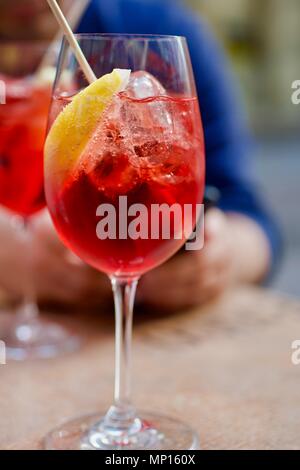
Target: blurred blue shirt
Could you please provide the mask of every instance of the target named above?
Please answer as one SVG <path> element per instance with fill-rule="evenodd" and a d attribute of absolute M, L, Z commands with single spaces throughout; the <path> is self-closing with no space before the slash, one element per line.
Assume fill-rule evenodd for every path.
<path fill-rule="evenodd" d="M 231 73 L 222 50 L 204 21 L 177 0 L 92 0 L 90 5 L 79 27 L 78 32 L 95 33 L 126 33 L 180 35 L 187 37 L 199 99 L 204 130 L 206 150 L 206 183 L 219 189 L 221 196 L 218 205 L 222 210 L 242 213 L 252 218 L 262 227 L 270 243 L 273 257 L 273 268 L 278 258 L 280 247 L 280 236 L 276 225 L 264 204 L 255 182 L 251 154 L 253 150 L 251 139 L 245 117 L 242 112 L 237 94 L 237 85 Z"/>

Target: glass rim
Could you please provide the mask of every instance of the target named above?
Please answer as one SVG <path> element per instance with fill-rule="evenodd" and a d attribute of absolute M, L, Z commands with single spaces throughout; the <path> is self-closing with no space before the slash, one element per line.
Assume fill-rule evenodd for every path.
<path fill-rule="evenodd" d="M 85 39 L 89 40 L 96 39 L 101 39 L 105 38 L 109 39 L 114 38 L 127 39 L 125 38 L 132 39 L 136 39 L 152 41 L 151 40 L 165 41 L 174 40 L 174 39 L 182 41 L 186 41 L 186 37 L 179 35 L 172 35 L 150 34 L 126 33 L 74 33 L 75 37 L 78 39 Z M 64 40 L 67 40 L 66 36 L 63 35 Z"/>

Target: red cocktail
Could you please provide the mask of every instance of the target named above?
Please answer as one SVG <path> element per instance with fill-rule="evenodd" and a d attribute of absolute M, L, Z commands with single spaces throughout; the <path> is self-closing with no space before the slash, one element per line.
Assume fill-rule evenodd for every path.
<path fill-rule="evenodd" d="M 163 96 L 141 99 L 131 98 L 126 91 L 115 96 L 77 164 L 60 185 L 56 184 L 55 175 L 56 163 L 52 161 L 52 169 L 47 175 L 48 206 L 58 231 L 67 245 L 84 260 L 96 268 L 109 274 L 130 275 L 141 274 L 163 262 L 178 250 L 186 240 L 182 229 L 185 223 L 195 226 L 196 220 L 196 205 L 202 201 L 204 185 L 204 144 L 197 99 L 192 97 L 179 97 Z M 104 204 L 111 204 L 116 210 L 116 233 L 118 234 L 122 223 L 129 225 L 133 219 L 122 204 L 123 213 L 120 213 L 120 196 L 126 196 L 127 207 L 137 204 L 143 204 L 148 212 L 148 237 L 134 240 L 128 236 L 122 239 L 118 236 L 114 238 L 99 239 L 96 232 L 97 225 L 101 219 L 97 214 L 97 208 Z M 162 236 L 162 226 L 158 227 L 159 239 L 152 239 L 150 235 L 153 224 L 158 222 L 151 217 L 151 208 L 153 204 L 181 205 L 184 220 L 184 206 L 188 204 L 195 208 L 190 215 L 191 219 L 178 221 L 171 217 L 170 237 L 166 240 Z M 55 114 L 59 113 L 70 100 L 56 97 L 54 104 Z M 160 122 L 156 120 L 155 112 L 165 121 Z M 167 118 L 160 113 L 167 112 Z M 179 230 L 180 236 L 174 237 Z"/>
<path fill-rule="evenodd" d="M 29 78 L 23 79 L 10 79 L 0 76 L 6 85 L 6 104 L 0 105 L 0 204 L 25 217 L 29 216 L 45 206 L 43 183 L 43 150 L 46 134 L 47 118 L 49 110 L 51 95 L 51 84 L 42 85 Z"/>

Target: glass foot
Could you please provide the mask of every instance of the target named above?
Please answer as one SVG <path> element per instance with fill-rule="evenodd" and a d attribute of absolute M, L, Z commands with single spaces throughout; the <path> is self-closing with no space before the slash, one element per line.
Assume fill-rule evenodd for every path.
<path fill-rule="evenodd" d="M 21 319 L 12 319 L 6 323 L 0 334 L 2 342 L 4 341 L 6 348 L 6 356 L 8 360 L 14 360 L 21 361 L 29 359 L 47 358 L 51 358 L 68 353 L 75 352 L 80 346 L 80 339 L 62 326 L 58 324 L 47 321 L 39 317 L 31 321 L 21 321 Z"/>
<path fill-rule="evenodd" d="M 180 421 L 161 415 L 149 413 L 141 413 L 141 418 L 136 418 L 130 433 L 111 429 L 107 429 L 105 413 L 84 416 L 68 422 L 57 428 L 47 435 L 44 442 L 44 448 L 48 450 L 194 450 L 199 449 L 199 443 L 197 435 L 190 427 Z"/>

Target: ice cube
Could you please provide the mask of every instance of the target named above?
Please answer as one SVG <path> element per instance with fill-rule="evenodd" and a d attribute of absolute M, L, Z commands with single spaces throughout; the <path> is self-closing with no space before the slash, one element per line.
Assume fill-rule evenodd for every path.
<path fill-rule="evenodd" d="M 159 81 L 149 73 L 144 71 L 139 71 L 131 74 L 129 83 L 125 90 L 125 94 L 130 98 L 134 98 L 136 101 L 125 100 L 122 110 L 122 118 L 133 134 L 139 134 L 141 138 L 143 134 L 149 134 L 150 130 L 152 135 L 155 133 L 159 134 L 165 131 L 172 132 L 172 118 L 170 104 L 165 97 L 167 97 L 166 91 Z M 142 102 L 149 97 L 149 101 Z"/>
<path fill-rule="evenodd" d="M 141 99 L 158 96 L 166 94 L 166 91 L 159 81 L 155 77 L 149 73 L 144 71 L 139 71 L 132 73 L 128 84 L 126 88 L 126 94 L 133 98 Z"/>
<path fill-rule="evenodd" d="M 92 183 L 109 198 L 118 195 L 126 194 L 135 189 L 146 176 L 163 183 L 171 178 L 177 178 L 181 159 L 185 159 L 185 134 L 184 129 L 180 122 L 181 112 L 176 101 L 167 95 L 161 84 L 153 76 L 146 72 L 136 72 L 131 75 L 130 81 L 124 92 L 114 97 L 111 103 L 107 108 L 97 129 L 85 150 L 81 160 L 85 171 Z M 174 152 L 179 157 L 175 160 Z"/>
<path fill-rule="evenodd" d="M 125 195 L 134 189 L 139 180 L 139 169 L 132 165 L 129 156 L 121 152 L 117 154 L 108 150 L 101 155 L 91 172 L 88 173 L 88 176 L 93 185 L 97 187 L 98 190 L 104 193 L 107 198 L 114 198 L 120 195 Z"/>
<path fill-rule="evenodd" d="M 139 182 L 140 174 L 139 165 L 135 154 L 131 147 L 131 142 L 126 141 L 121 131 L 119 119 L 119 103 L 117 98 L 111 105 L 107 111 L 107 116 L 99 125 L 96 131 L 86 147 L 81 157 L 81 167 L 87 175 L 92 184 L 108 198 L 113 198 L 119 195 L 124 195 L 133 190 Z"/>

